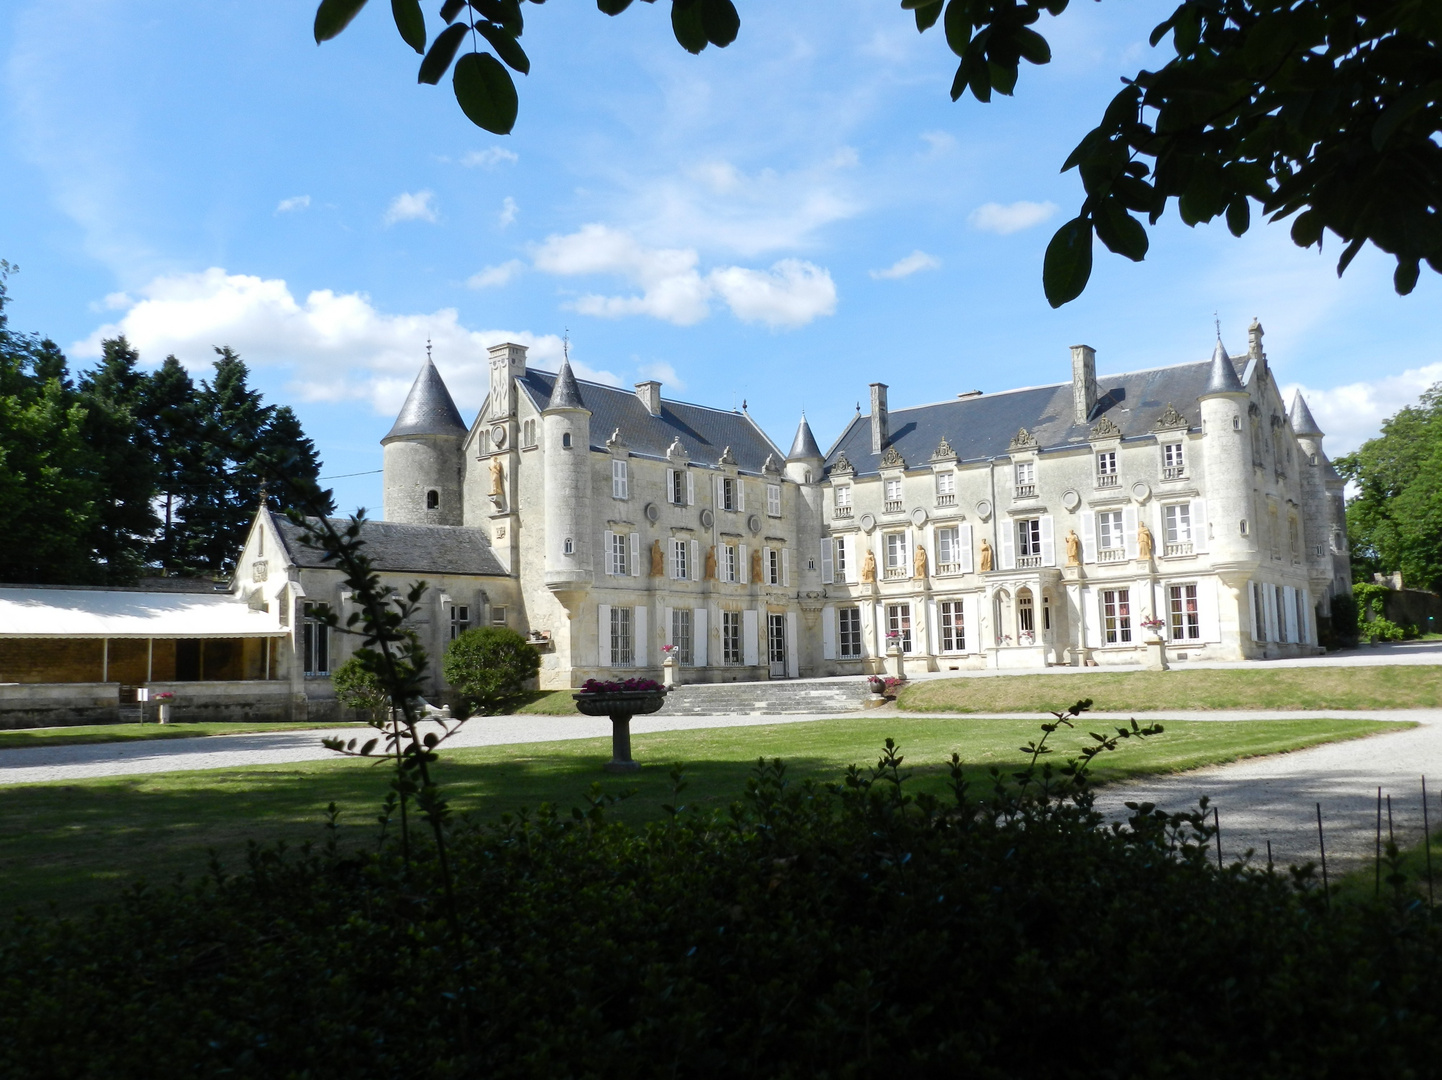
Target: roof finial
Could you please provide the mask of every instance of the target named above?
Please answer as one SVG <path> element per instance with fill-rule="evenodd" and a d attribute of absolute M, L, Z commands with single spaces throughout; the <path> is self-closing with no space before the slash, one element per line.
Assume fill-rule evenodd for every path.
<path fill-rule="evenodd" d="M 569 329 L 565 328 L 563 336 L 563 359 L 568 362 L 569 356 Z"/>
<path fill-rule="evenodd" d="M 1214 309 L 1214 321 L 1217 339 L 1220 341 L 1220 322 L 1218 312 Z"/>
<path fill-rule="evenodd" d="M 432 361 L 432 342 L 430 336 L 428 335 L 426 346 L 428 363 Z"/>

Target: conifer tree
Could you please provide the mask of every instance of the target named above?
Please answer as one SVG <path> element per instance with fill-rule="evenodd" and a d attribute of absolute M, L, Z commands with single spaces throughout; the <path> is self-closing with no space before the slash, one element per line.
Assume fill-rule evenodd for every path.
<path fill-rule="evenodd" d="M 149 550 L 150 560 L 168 572 L 178 570 L 184 566 L 181 554 L 187 547 L 183 514 L 186 499 L 195 482 L 202 456 L 199 446 L 199 412 L 194 381 L 172 353 L 148 379 L 142 393 L 143 420 L 149 432 L 155 458 L 161 522 L 159 531 Z"/>

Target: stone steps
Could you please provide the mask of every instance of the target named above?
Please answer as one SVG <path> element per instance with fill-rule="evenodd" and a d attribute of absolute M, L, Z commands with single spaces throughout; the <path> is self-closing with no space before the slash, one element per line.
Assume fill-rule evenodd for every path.
<path fill-rule="evenodd" d="M 661 714 L 675 716 L 723 715 L 766 715 L 855 712 L 862 708 L 868 693 L 865 679 L 785 680 L 681 685 L 669 693 Z"/>

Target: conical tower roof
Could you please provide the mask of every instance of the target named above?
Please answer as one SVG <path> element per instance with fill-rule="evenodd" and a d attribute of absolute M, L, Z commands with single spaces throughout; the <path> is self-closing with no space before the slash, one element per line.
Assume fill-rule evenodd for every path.
<path fill-rule="evenodd" d="M 393 427 L 383 441 L 410 436 L 455 436 L 464 438 L 468 432 L 450 394 L 433 362 L 428 357 L 411 388 Z"/>
<path fill-rule="evenodd" d="M 1245 390 L 1219 336 L 1212 357 L 1209 379 L 1202 396 L 1213 394 L 1243 392 Z"/>
<path fill-rule="evenodd" d="M 585 409 L 578 386 L 568 359 L 565 359 L 553 387 L 547 409 L 568 408 Z"/>
<path fill-rule="evenodd" d="M 1321 437 L 1325 434 L 1320 429 L 1304 399 L 1299 391 L 1296 391 L 1289 413 L 1289 417 L 1295 434 L 1301 436 Z"/>
<path fill-rule="evenodd" d="M 796 460 L 819 459 L 823 456 L 803 412 L 791 449 L 787 456 L 788 461 Z"/>

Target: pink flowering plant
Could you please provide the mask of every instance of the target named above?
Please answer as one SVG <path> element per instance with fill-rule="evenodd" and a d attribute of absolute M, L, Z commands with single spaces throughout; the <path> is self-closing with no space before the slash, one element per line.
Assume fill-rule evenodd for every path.
<path fill-rule="evenodd" d="M 580 688 L 580 693 L 593 694 L 623 693 L 630 692 L 665 692 L 665 687 L 657 681 L 644 678 L 630 678 L 623 680 L 604 680 L 588 679 Z"/>
<path fill-rule="evenodd" d="M 175 693 L 168 691 L 163 691 L 153 695 L 152 700 L 161 703 L 169 703 L 173 702 L 175 698 Z"/>
<path fill-rule="evenodd" d="M 1150 616 L 1140 621 L 1140 625 L 1146 630 L 1152 633 L 1158 633 L 1165 625 L 1164 621 L 1154 616 Z"/>

